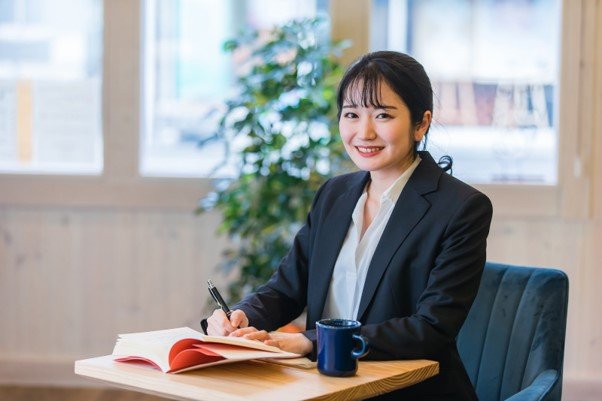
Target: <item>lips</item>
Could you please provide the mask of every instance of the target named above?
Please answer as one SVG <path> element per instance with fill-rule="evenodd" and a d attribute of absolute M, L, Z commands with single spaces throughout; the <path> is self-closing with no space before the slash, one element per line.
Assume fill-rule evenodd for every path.
<path fill-rule="evenodd" d="M 359 154 L 366 157 L 373 156 L 379 153 L 385 147 L 368 146 L 370 147 L 359 146 L 355 146 Z"/>

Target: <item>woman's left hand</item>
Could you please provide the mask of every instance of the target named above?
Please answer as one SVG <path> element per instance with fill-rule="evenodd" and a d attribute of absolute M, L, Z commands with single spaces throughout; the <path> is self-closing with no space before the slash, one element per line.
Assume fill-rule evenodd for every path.
<path fill-rule="evenodd" d="M 264 330 L 258 330 L 254 327 L 246 327 L 234 331 L 228 336 L 242 337 L 248 339 L 261 341 L 268 345 L 277 347 L 285 351 L 305 355 L 312 351 L 313 345 L 311 341 L 301 333 L 297 333 L 271 332 L 269 333 Z"/>

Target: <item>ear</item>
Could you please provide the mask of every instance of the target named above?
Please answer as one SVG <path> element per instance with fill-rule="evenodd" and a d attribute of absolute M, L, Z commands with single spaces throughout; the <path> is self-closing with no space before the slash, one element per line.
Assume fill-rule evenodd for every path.
<path fill-rule="evenodd" d="M 432 119 L 432 111 L 428 110 L 424 112 L 422 121 L 420 123 L 416 125 L 414 133 L 414 140 L 417 142 L 423 141 L 422 140 L 425 134 L 430 126 Z"/>

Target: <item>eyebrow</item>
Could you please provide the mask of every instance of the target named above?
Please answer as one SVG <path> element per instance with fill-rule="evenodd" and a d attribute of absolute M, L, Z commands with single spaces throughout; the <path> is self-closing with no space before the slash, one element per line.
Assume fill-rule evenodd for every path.
<path fill-rule="evenodd" d="M 385 105 L 382 105 L 374 107 L 376 109 L 396 110 L 398 109 L 394 106 Z M 344 104 L 342 107 L 343 109 L 348 108 L 356 108 L 359 106 L 356 104 L 353 103 L 349 104 Z"/>

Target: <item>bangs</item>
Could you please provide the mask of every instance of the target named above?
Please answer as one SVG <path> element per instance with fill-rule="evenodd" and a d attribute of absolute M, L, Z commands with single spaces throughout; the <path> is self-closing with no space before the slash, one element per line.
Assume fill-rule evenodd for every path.
<path fill-rule="evenodd" d="M 374 64 L 367 67 L 356 72 L 358 73 L 350 76 L 345 88 L 341 88 L 343 91 L 343 97 L 341 107 L 346 104 L 364 107 L 382 108 L 384 105 L 381 100 L 381 84 L 386 81 Z"/>

